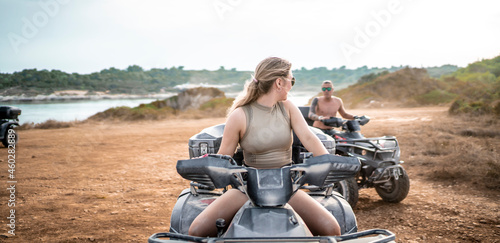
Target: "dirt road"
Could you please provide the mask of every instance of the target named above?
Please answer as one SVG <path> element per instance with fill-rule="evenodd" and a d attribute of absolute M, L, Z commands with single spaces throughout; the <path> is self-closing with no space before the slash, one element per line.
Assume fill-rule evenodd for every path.
<path fill-rule="evenodd" d="M 15 191 L 13 195 L 7 190 L 0 190 L 0 241 L 11 242 L 116 242 L 120 241 L 137 242 L 146 242 L 148 237 L 156 232 L 168 231 L 170 214 L 179 192 L 188 186 L 188 182 L 176 174 L 175 164 L 178 159 L 188 158 L 187 140 L 205 127 L 225 122 L 223 118 L 210 119 L 150 121 L 130 123 L 87 123 L 64 129 L 19 131 L 20 141 L 16 148 Z M 500 242 L 500 196 L 498 191 L 482 191 L 459 184 L 454 185 L 434 182 L 426 180 L 421 166 L 412 166 L 414 159 L 406 150 L 411 149 L 402 147 L 402 156 L 411 181 L 410 193 L 404 201 L 398 204 L 391 204 L 381 201 L 374 189 L 361 189 L 358 205 L 355 209 L 359 229 L 384 228 L 396 233 L 398 242 Z M 379 135 L 388 126 L 397 127 L 395 135 L 402 141 L 407 135 L 416 133 L 419 126 L 436 121 L 446 115 L 446 108 L 415 108 L 390 110 L 351 110 L 355 114 L 365 114 L 372 117 L 371 123 L 365 128 L 368 135 Z M 10 186 L 7 158 L 8 150 L 0 147 L 0 182 L 3 188 Z M 6 225 L 13 220 L 10 209 L 14 210 L 15 237 L 7 232 L 12 229 Z M 14 196 L 15 206 L 9 207 L 8 200 Z"/>

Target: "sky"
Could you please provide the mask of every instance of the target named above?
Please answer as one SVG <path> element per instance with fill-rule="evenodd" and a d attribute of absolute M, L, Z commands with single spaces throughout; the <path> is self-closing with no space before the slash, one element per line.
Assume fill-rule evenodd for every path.
<path fill-rule="evenodd" d="M 483 0 L 467 1 L 439 0 L 271 0 L 37 0 L 0 0 L 0 73 L 10 73 L 34 68 L 86 74 L 109 68 L 125 69 L 131 65 L 138 65 L 146 69 L 184 66 L 185 70 L 217 70 L 222 66 L 251 72 L 261 60 L 270 56 L 279 56 L 291 61 L 294 69 L 322 67 L 328 68 L 389 67 L 394 66 L 429 67 L 450 64 L 464 67 L 470 63 L 500 55 L 500 1 Z"/>

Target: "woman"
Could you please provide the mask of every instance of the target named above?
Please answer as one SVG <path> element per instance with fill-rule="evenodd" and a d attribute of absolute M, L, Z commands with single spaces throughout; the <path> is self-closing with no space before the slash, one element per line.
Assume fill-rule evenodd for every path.
<path fill-rule="evenodd" d="M 295 82 L 291 69 L 291 63 L 286 60 L 276 57 L 269 57 L 260 62 L 256 68 L 253 80 L 245 85 L 245 92 L 238 97 L 231 108 L 225 125 L 222 142 L 218 152 L 220 154 L 233 156 L 239 143 L 243 150 L 245 165 L 257 168 L 278 168 L 291 163 L 292 147 L 292 136 L 291 129 L 293 129 L 305 147 L 316 156 L 328 153 L 321 142 L 309 129 L 301 113 L 297 107 L 287 100 L 287 95 Z M 222 217 L 226 222 L 230 222 L 235 214 L 248 199 L 242 192 L 236 189 L 231 189 L 209 205 L 192 223 L 189 230 L 189 235 L 205 237 L 218 235 L 215 220 Z M 335 218 L 319 203 L 303 191 L 299 190 L 292 197 L 289 202 L 292 207 L 301 217 L 314 235 L 340 235 L 340 228 Z"/>

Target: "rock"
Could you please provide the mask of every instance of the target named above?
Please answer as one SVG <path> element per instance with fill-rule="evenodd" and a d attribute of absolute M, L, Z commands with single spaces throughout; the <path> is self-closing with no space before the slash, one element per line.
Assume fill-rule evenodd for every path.
<path fill-rule="evenodd" d="M 224 92 L 218 89 L 214 88 L 198 87 L 200 88 L 195 88 L 186 90 L 182 92 L 177 95 L 162 101 L 153 102 L 153 104 L 159 108 L 165 107 L 167 106 L 177 110 L 197 109 L 203 104 L 211 99 L 221 97 L 225 97 Z"/>

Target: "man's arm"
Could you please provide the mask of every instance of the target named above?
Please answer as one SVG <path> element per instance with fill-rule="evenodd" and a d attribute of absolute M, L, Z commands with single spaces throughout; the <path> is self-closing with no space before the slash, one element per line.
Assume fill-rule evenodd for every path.
<path fill-rule="evenodd" d="M 323 118 L 323 116 L 318 116 L 316 113 L 316 111 L 318 103 L 318 99 L 319 98 L 315 97 L 312 102 L 309 111 L 308 117 L 312 120 L 322 120 Z"/>
<path fill-rule="evenodd" d="M 340 115 L 344 118 L 353 120 L 355 116 L 349 113 L 348 113 L 345 111 L 342 99 L 338 98 L 340 103 L 339 111 L 338 111 Z"/>

